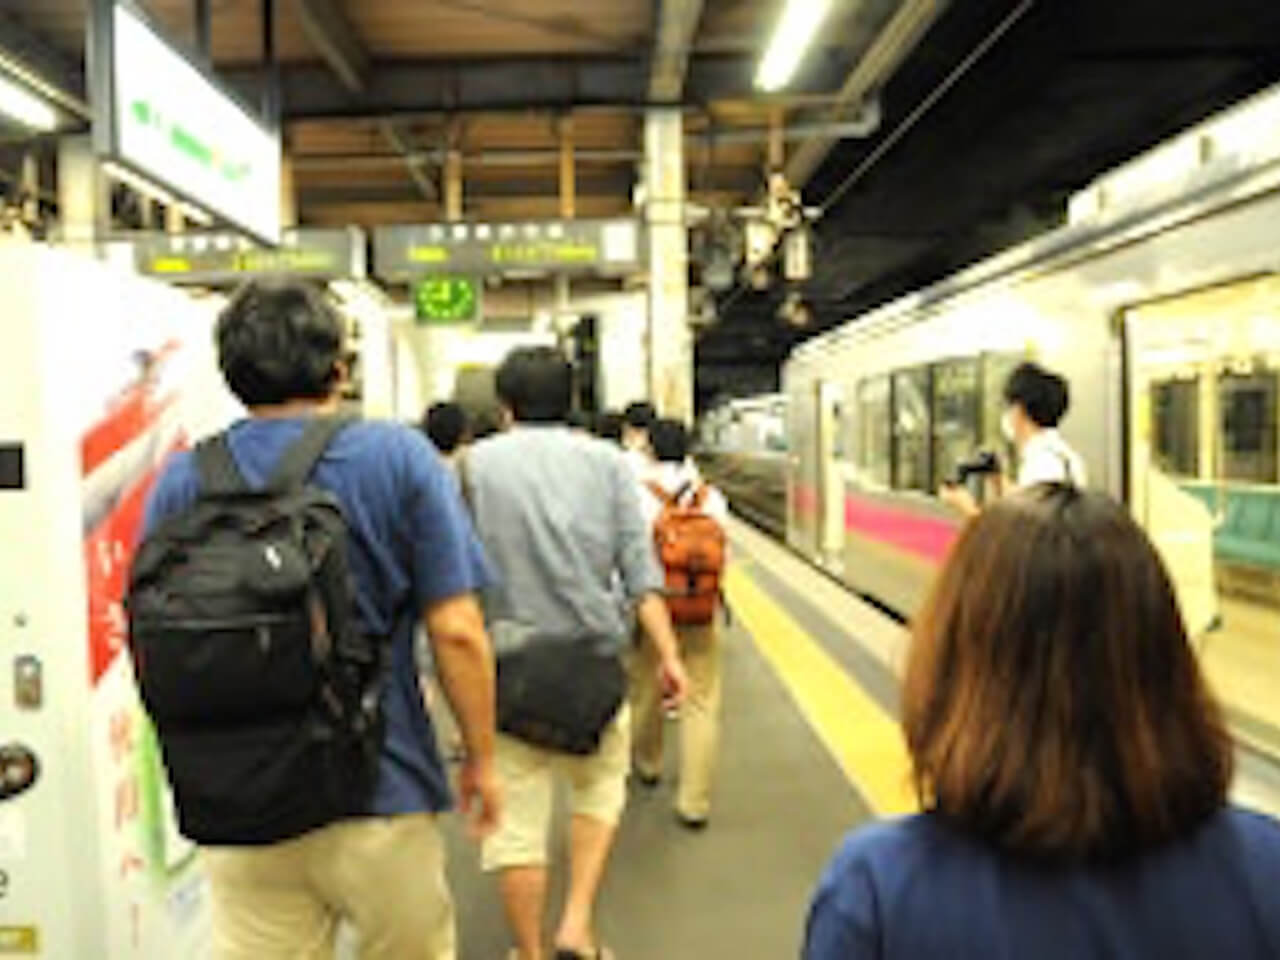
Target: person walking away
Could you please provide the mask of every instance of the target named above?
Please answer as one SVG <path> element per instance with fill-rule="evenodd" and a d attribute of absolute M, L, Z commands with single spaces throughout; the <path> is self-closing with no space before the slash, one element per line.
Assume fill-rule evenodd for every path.
<path fill-rule="evenodd" d="M 706 827 L 710 815 L 712 783 L 718 745 L 721 701 L 721 633 L 719 623 L 720 579 L 726 556 L 725 535 L 729 507 L 719 490 L 703 481 L 689 459 L 689 433 L 681 422 L 660 418 L 651 427 L 651 443 L 657 463 L 646 476 L 641 491 L 647 529 L 654 531 L 656 552 L 665 569 L 666 583 L 681 653 L 690 681 L 690 691 L 680 711 L 680 763 L 675 805 L 677 820 L 692 831 Z M 637 651 L 631 691 L 635 736 L 634 765 L 638 781 L 649 788 L 658 784 L 663 769 L 664 713 L 652 648 L 642 645 Z"/>
<path fill-rule="evenodd" d="M 329 960 L 340 919 L 355 926 L 362 960 L 450 960 L 456 955 L 453 911 L 437 820 L 451 800 L 419 689 L 413 655 L 414 622 L 421 620 L 431 640 L 442 684 L 466 743 L 459 799 L 479 835 L 495 828 L 501 808 L 493 765 L 494 685 L 491 649 L 475 593 L 489 582 L 488 566 L 451 478 L 419 432 L 403 425 L 334 420 L 343 379 L 341 320 L 317 291 L 294 282 L 260 281 L 238 290 L 216 323 L 218 358 L 226 383 L 252 414 L 222 435 L 170 460 L 151 495 L 129 595 L 130 643 L 144 704 L 155 721 L 183 833 L 199 843 L 209 883 L 216 960 Z"/>
<path fill-rule="evenodd" d="M 495 764 L 508 806 L 501 828 L 483 844 L 483 869 L 499 874 L 500 891 L 521 960 L 540 960 L 544 956 L 541 926 L 547 889 L 547 846 L 556 774 L 568 780 L 570 789 L 569 878 L 567 896 L 553 940 L 557 960 L 603 957 L 594 926 L 594 905 L 616 828 L 624 808 L 630 749 L 630 722 L 621 657 L 630 629 L 613 586 L 618 577 L 655 652 L 667 698 L 678 701 L 687 686 L 632 476 L 617 448 L 568 429 L 572 382 L 570 365 L 555 349 L 540 347 L 514 350 L 498 369 L 497 392 L 513 425 L 508 432 L 476 445 L 462 465 L 463 484 L 474 510 L 480 535 L 501 576 L 483 598 L 498 657 L 499 732 Z"/>
<path fill-rule="evenodd" d="M 1070 408 L 1070 387 L 1063 377 L 1031 362 L 1024 362 L 1014 369 L 1006 381 L 1003 393 L 1006 407 L 1001 420 L 1001 427 L 1005 440 L 1016 449 L 1018 457 L 1017 487 L 1024 488 L 1038 483 L 1059 482 L 1085 488 L 1088 480 L 1086 467 L 1082 457 L 1068 445 L 1057 428 Z M 968 516 L 976 515 L 980 508 L 967 488 L 948 484 L 940 492 L 941 498 Z"/>
<path fill-rule="evenodd" d="M 624 411 L 621 435 L 621 441 L 628 463 L 637 477 L 643 476 L 650 468 L 653 462 L 650 438 L 650 427 L 657 418 L 654 406 L 646 401 L 637 401 L 628 405 Z"/>
<path fill-rule="evenodd" d="M 423 419 L 423 430 L 442 457 L 452 466 L 456 465 L 457 458 L 472 442 L 471 427 L 467 413 L 461 405 L 454 402 L 438 402 L 429 407 Z"/>
<path fill-rule="evenodd" d="M 1260 960 L 1280 956 L 1280 823 L 1228 805 L 1234 745 L 1188 640 L 1169 578 L 1149 540 L 1123 506 L 1098 493 L 1054 483 L 1021 490 L 987 507 L 961 534 L 914 626 L 903 685 L 903 725 L 923 814 L 859 829 L 844 842 L 819 885 L 808 920 L 804 960 L 959 960 L 994 957 L 1045 960 Z"/>

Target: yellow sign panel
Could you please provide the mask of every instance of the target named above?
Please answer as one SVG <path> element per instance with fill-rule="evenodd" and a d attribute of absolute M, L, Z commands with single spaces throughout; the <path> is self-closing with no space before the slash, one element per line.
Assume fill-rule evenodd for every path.
<path fill-rule="evenodd" d="M 39 932 L 36 926 L 0 926 L 0 954 L 17 955 L 36 955 L 39 950 Z"/>
<path fill-rule="evenodd" d="M 444 246 L 421 246 L 412 248 L 408 252 L 408 258 L 412 263 L 433 264 L 449 263 L 451 257 L 450 251 Z"/>

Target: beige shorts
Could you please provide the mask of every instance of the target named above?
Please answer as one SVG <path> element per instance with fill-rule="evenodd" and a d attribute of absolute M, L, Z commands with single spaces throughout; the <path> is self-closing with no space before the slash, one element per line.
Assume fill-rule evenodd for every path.
<path fill-rule="evenodd" d="M 261 847 L 215 847 L 201 851 L 210 884 L 215 960 L 332 960 L 339 922 L 345 919 L 356 929 L 361 960 L 452 960 L 456 955 L 453 905 L 445 876 L 445 849 L 435 817 L 424 813 L 348 820 L 316 830 L 296 839 Z"/>
<path fill-rule="evenodd" d="M 484 871 L 546 864 L 556 774 L 562 775 L 570 787 L 570 809 L 573 814 L 616 826 L 625 808 L 630 757 L 630 711 L 625 702 L 603 735 L 599 749 L 589 756 L 575 756 L 546 750 L 500 734 L 496 740 L 495 763 L 504 798 L 504 812 L 500 828 L 483 844 L 482 859 Z"/>

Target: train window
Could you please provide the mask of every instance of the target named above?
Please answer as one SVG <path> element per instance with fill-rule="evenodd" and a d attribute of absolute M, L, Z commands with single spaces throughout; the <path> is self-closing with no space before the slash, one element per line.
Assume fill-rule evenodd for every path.
<path fill-rule="evenodd" d="M 928 491 L 930 487 L 929 463 L 930 459 L 930 377 L 928 368 L 897 372 L 892 378 L 893 470 L 893 489 Z"/>
<path fill-rule="evenodd" d="M 866 483 L 887 488 L 891 483 L 890 379 L 886 376 L 863 381 L 858 388 L 857 443 L 858 465 L 861 477 Z"/>
<path fill-rule="evenodd" d="M 1223 374 L 1219 381 L 1219 399 L 1222 435 L 1222 476 L 1224 480 L 1275 484 L 1280 478 L 1277 471 L 1277 373 L 1272 370 L 1257 370 L 1248 374 Z"/>
<path fill-rule="evenodd" d="M 982 363 L 982 430 L 981 443 L 992 449 L 997 449 L 1004 445 L 1006 454 L 1012 454 L 1012 446 L 1004 439 L 1000 424 L 1005 409 L 1004 396 L 1005 384 L 1015 368 L 1025 361 L 1025 356 L 1016 354 L 985 354 Z"/>
<path fill-rule="evenodd" d="M 947 477 L 952 476 L 958 464 L 972 456 L 981 443 L 981 429 L 979 393 L 980 377 L 979 361 L 975 358 L 949 361 L 933 365 L 932 419 L 933 469 L 931 489 L 937 489 Z"/>
<path fill-rule="evenodd" d="M 1194 477 L 1199 475 L 1200 426 L 1199 417 L 1199 379 L 1181 379 L 1153 383 L 1150 389 L 1150 431 L 1152 439 L 1152 456 L 1158 469 L 1173 476 Z"/>

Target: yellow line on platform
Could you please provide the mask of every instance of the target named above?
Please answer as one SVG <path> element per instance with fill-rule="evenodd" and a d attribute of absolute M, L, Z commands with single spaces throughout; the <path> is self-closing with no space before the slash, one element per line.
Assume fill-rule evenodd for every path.
<path fill-rule="evenodd" d="M 876 815 L 892 815 L 916 812 L 918 805 L 909 780 L 910 761 L 900 727 L 788 613 L 734 564 L 727 572 L 725 585 L 732 609 L 793 698 L 811 728 Z"/>

